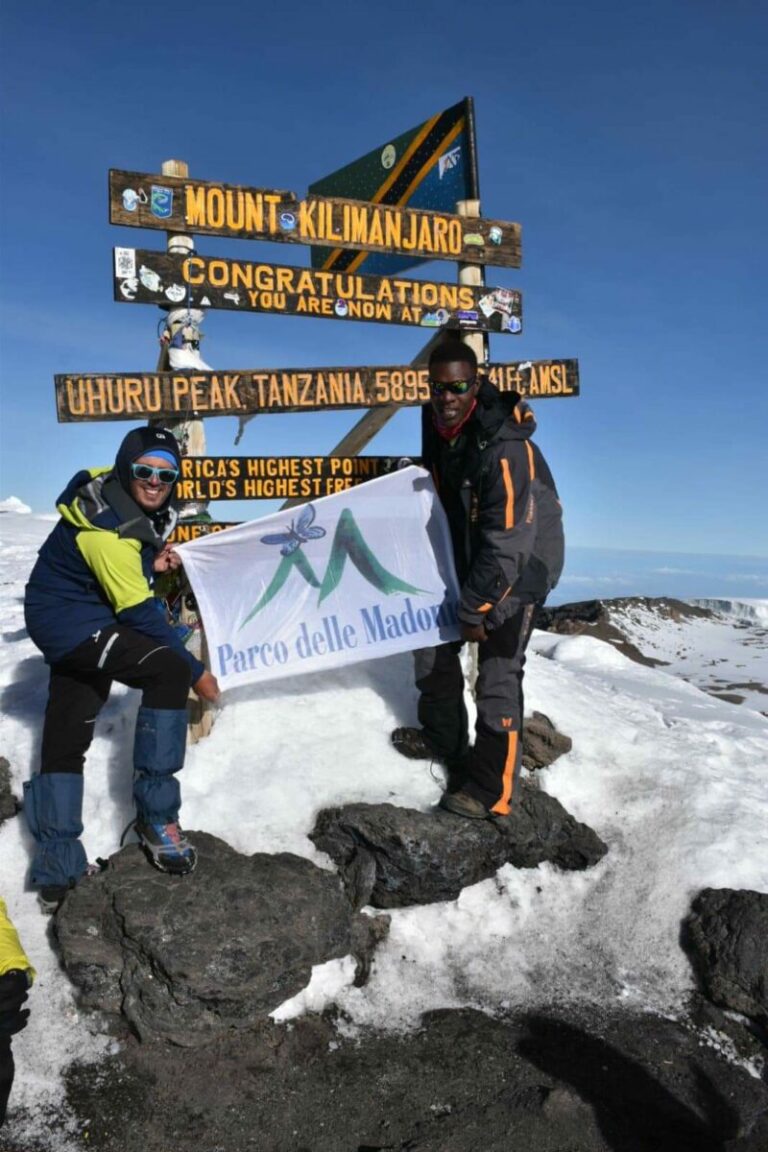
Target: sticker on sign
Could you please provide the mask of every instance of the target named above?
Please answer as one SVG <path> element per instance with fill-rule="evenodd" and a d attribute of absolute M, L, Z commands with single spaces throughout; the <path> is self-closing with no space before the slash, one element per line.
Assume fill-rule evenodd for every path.
<path fill-rule="evenodd" d="M 136 278 L 136 266 L 135 249 L 129 248 L 115 248 L 115 274 L 118 279 L 129 279 Z"/>

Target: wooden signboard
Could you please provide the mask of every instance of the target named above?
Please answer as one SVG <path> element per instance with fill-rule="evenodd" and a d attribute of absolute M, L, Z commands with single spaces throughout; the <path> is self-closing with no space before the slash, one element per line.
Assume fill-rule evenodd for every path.
<path fill-rule="evenodd" d="M 357 200 L 311 195 L 300 201 L 293 192 L 256 188 L 118 170 L 109 171 L 110 221 L 115 224 L 185 233 L 209 234 L 255 240 L 328 246 L 332 248 L 441 260 L 519 268 L 521 261 L 521 229 L 518 223 L 483 219 L 469 221 L 450 212 L 424 211 Z"/>
<path fill-rule="evenodd" d="M 193 520 L 179 520 L 168 539 L 168 543 L 175 544 L 185 543 L 203 536 L 218 532 L 228 528 L 239 526 L 240 521 L 225 522 L 209 520 L 201 522 Z"/>
<path fill-rule="evenodd" d="M 405 406 L 424 404 L 430 397 L 427 367 L 392 366 L 227 370 L 201 373 L 89 374 L 62 374 L 54 376 L 58 422 L 82 422 L 108 420 L 169 419 L 191 416 L 235 416 L 304 411 L 367 408 L 395 404 Z M 578 361 L 570 359 L 500 363 L 492 363 L 484 370 L 500 391 L 515 391 L 534 398 L 571 397 L 579 395 Z"/>
<path fill-rule="evenodd" d="M 176 499 L 180 501 L 260 499 L 314 499 L 336 493 L 396 470 L 399 457 L 351 456 L 346 457 L 298 456 L 270 457 L 206 457 L 184 457 L 180 479 L 176 488 Z"/>
<path fill-rule="evenodd" d="M 341 320 L 363 320 L 423 327 L 519 334 L 522 330 L 522 297 L 517 290 L 434 281 L 384 277 L 265 264 L 198 255 L 184 257 L 153 251 L 117 247 L 114 251 L 114 298 L 119 302 L 179 306 L 318 317 Z"/>

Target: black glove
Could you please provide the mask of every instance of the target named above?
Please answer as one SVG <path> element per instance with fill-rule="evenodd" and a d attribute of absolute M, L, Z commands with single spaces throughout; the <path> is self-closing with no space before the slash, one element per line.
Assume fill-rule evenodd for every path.
<path fill-rule="evenodd" d="M 21 1007 L 28 997 L 29 980 L 27 971 L 17 970 L 11 970 L 0 976 L 0 1038 L 9 1037 L 20 1031 L 26 1026 L 30 1011 Z"/>

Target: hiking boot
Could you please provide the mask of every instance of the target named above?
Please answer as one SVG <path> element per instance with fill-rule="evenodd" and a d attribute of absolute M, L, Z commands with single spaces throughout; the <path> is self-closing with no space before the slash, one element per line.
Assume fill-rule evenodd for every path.
<path fill-rule="evenodd" d="M 398 727 L 391 734 L 391 741 L 395 749 L 406 758 L 442 761 L 442 757 L 435 751 L 424 736 L 423 730 L 413 727 Z"/>
<path fill-rule="evenodd" d="M 84 874 L 78 880 L 70 879 L 68 884 L 62 885 L 50 885 L 41 887 L 37 893 L 38 902 L 44 914 L 54 914 L 58 911 L 66 896 L 83 878 L 96 875 L 106 868 L 107 862 L 99 857 L 95 863 L 89 863 Z"/>
<path fill-rule="evenodd" d="M 485 820 L 491 817 L 491 813 L 486 809 L 482 803 L 463 791 L 451 792 L 446 791 L 442 795 L 438 805 L 443 809 L 456 815 L 471 819 Z"/>
<path fill-rule="evenodd" d="M 160 870 L 173 875 L 183 875 L 191 873 L 196 868 L 197 854 L 193 846 L 189 843 L 177 822 L 161 823 L 146 823 L 137 820 L 135 826 L 136 833 L 151 862 Z"/>
<path fill-rule="evenodd" d="M 61 885 L 49 885 L 39 889 L 37 895 L 38 902 L 42 911 L 47 915 L 52 915 L 56 913 L 63 902 L 70 889 L 69 886 Z"/>

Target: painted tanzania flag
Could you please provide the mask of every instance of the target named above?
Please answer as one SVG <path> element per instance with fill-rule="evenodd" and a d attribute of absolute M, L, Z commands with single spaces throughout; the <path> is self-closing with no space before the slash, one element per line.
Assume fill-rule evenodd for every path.
<path fill-rule="evenodd" d="M 309 193 L 331 197 L 346 198 L 434 211 L 454 212 L 458 201 L 479 197 L 474 143 L 473 107 L 471 97 L 466 99 L 377 148 L 366 155 L 309 186 Z M 390 275 L 424 262 L 407 256 L 393 256 L 313 246 L 311 253 L 312 268 Z"/>

